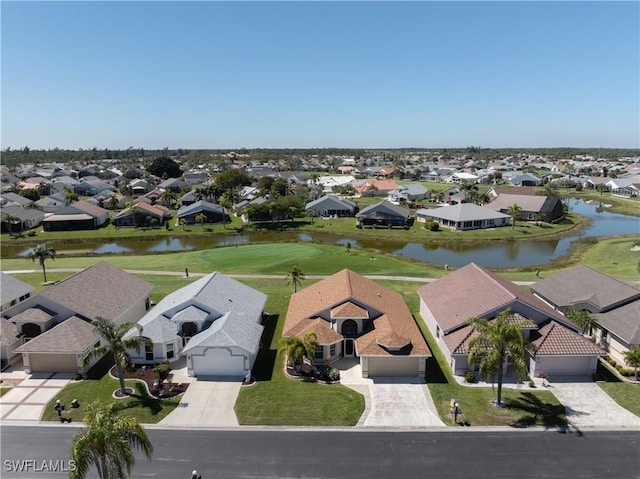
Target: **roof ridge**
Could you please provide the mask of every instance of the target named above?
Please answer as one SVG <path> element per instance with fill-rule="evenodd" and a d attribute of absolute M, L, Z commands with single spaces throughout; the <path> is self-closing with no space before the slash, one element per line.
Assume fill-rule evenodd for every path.
<path fill-rule="evenodd" d="M 541 339 L 541 341 L 537 349 L 538 350 L 542 349 L 542 348 L 546 342 L 550 335 L 553 330 L 557 324 L 552 319 L 549 323 L 549 331 L 544 334 Z M 540 331 L 540 330 L 541 329 L 537 330 Z"/>

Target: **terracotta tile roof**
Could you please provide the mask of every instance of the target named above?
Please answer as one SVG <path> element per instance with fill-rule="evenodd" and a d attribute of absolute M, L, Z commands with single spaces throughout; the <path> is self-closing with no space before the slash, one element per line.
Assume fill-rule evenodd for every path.
<path fill-rule="evenodd" d="M 535 309 L 549 317 L 568 324 L 572 324 L 569 320 L 549 306 L 526 289 L 507 280 L 475 264 L 468 265 L 418 289 L 418 293 L 436 319 L 438 324 L 445 334 L 463 325 L 470 317 L 482 317 L 489 319 L 499 312 L 519 302 Z"/>
<path fill-rule="evenodd" d="M 331 344 L 342 340 L 343 336 L 331 328 L 329 322 L 321 318 L 317 318 L 315 319 L 309 319 L 301 321 L 288 331 L 287 337 L 297 337 L 302 338 L 307 334 L 311 332 L 315 333 L 318 344 Z"/>
<path fill-rule="evenodd" d="M 331 317 L 335 319 L 336 318 L 367 318 L 369 317 L 368 313 L 366 309 L 361 307 L 350 301 L 348 301 L 336 307 L 331 309 Z"/>
<path fill-rule="evenodd" d="M 53 318 L 56 314 L 51 312 L 40 306 L 29 308 L 12 317 L 11 319 L 13 322 L 20 321 L 27 321 L 37 323 L 46 322 Z"/>
<path fill-rule="evenodd" d="M 536 356 L 541 355 L 605 355 L 604 351 L 590 340 L 579 334 L 572 331 L 553 321 L 550 321 L 538 331 L 532 333 L 530 340 L 536 348 Z"/>
<path fill-rule="evenodd" d="M 107 319 L 116 320 L 137 302 L 148 296 L 153 288 L 151 284 L 105 262 L 100 262 L 52 286 L 40 293 L 44 297 L 64 306 L 87 318 L 93 319 L 97 316 L 101 316 Z"/>
<path fill-rule="evenodd" d="M 416 355 L 431 355 L 422 335 L 401 294 L 397 293 L 347 269 L 345 269 L 308 287 L 303 289 L 292 295 L 288 310 L 283 333 L 284 337 L 297 336 L 312 330 L 318 335 L 318 340 L 326 334 L 334 342 L 343 337 L 330 329 L 331 310 L 349 303 L 365 310 L 373 321 L 373 328 L 355 340 L 359 356 L 374 354 L 389 355 L 390 353 L 376 343 L 378 339 L 386 337 L 393 332 L 411 341 L 412 346 L 407 354 Z M 311 322 L 318 330 L 311 329 Z"/>
<path fill-rule="evenodd" d="M 72 315 L 72 317 L 55 326 L 55 327 L 45 332 L 16 349 L 15 352 L 20 353 L 49 353 L 72 354 L 80 354 L 84 352 L 99 340 L 99 336 L 94 327 L 89 322 Z"/>
<path fill-rule="evenodd" d="M 640 290 L 630 285 L 584 265 L 578 265 L 553 276 L 542 280 L 532 285 L 531 289 L 551 303 L 559 307 L 570 307 L 578 303 L 590 303 L 601 312 L 621 304 L 640 298 Z"/>

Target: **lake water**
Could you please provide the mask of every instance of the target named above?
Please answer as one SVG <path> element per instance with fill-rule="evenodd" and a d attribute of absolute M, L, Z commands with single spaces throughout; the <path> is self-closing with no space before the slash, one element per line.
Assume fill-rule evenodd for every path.
<path fill-rule="evenodd" d="M 435 245 L 427 243 L 379 239 L 364 239 L 356 240 L 324 233 L 300 234 L 293 232 L 259 232 L 242 235 L 220 237 L 184 238 L 164 238 L 154 241 L 130 240 L 104 243 L 100 242 L 76 244 L 59 244 L 54 247 L 59 254 L 114 254 L 123 253 L 140 254 L 197 250 L 262 242 L 280 242 L 311 241 L 346 246 L 349 242 L 354 249 L 362 248 L 376 250 L 434 264 L 457 266 L 463 266 L 471 262 L 491 268 L 525 267 L 544 264 L 567 254 L 573 241 L 581 237 L 590 236 L 606 236 L 640 234 L 640 218 L 610 213 L 596 204 L 587 204 L 580 200 L 570 200 L 570 210 L 592 219 L 590 225 L 578 233 L 561 239 L 551 240 L 521 240 L 510 242 L 483 244 L 461 244 Z M 5 246 L 2 246 L 2 257 L 28 256 L 30 250 L 22 247 Z"/>

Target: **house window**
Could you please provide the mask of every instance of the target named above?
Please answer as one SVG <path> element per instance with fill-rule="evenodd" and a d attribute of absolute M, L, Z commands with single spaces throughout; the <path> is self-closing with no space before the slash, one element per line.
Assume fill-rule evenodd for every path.
<path fill-rule="evenodd" d="M 336 344 L 331 344 L 330 347 L 330 356 L 335 356 L 336 354 Z"/>
<path fill-rule="evenodd" d="M 437 326 L 436 331 L 436 338 L 440 338 L 440 335 L 441 331 L 439 327 L 440 326 Z"/>
<path fill-rule="evenodd" d="M 145 307 L 147 311 L 150 309 L 150 299 L 148 296 L 145 301 Z"/>
<path fill-rule="evenodd" d="M 10 306 L 12 306 L 16 305 L 17 301 L 15 299 L 10 302 Z"/>
<path fill-rule="evenodd" d="M 153 349 L 153 345 L 145 345 L 145 359 L 149 361 L 153 361 L 154 357 Z"/>
<path fill-rule="evenodd" d="M 173 343 L 169 343 L 168 345 L 167 343 L 167 351 L 166 355 L 167 359 L 170 359 L 174 357 L 174 345 Z"/>
<path fill-rule="evenodd" d="M 324 357 L 324 351 L 322 346 L 320 345 L 318 345 L 315 350 L 315 359 L 318 360 L 322 360 Z"/>

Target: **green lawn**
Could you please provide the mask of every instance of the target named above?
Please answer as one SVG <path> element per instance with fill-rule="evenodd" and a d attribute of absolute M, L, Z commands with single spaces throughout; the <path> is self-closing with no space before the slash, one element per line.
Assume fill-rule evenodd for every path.
<path fill-rule="evenodd" d="M 598 384 L 614 401 L 640 418 L 640 385 L 627 383 L 619 381 L 609 381 L 607 382 L 598 382 Z"/>
<path fill-rule="evenodd" d="M 1 397 L 9 391 L 12 389 L 9 387 L 3 387 L 1 388 L 0 389 L 0 397 Z"/>
<path fill-rule="evenodd" d="M 58 416 L 54 408 L 57 398 L 65 405 L 68 417 L 74 422 L 81 422 L 84 411 L 83 405 L 96 401 L 100 401 L 106 403 L 115 402 L 121 407 L 124 414 L 136 418 L 139 422 L 149 424 L 158 422 L 173 410 L 179 404 L 179 399 L 162 400 L 154 399 L 147 394 L 143 384 L 137 381 L 126 381 L 126 385 L 135 389 L 135 394 L 125 399 L 115 399 L 111 396 L 115 390 L 120 389 L 118 380 L 111 378 L 107 371 L 114 363 L 105 358 L 98 363 L 88 374 L 89 378 L 81 381 L 73 382 L 67 386 L 47 404 L 41 419 L 45 421 L 58 421 Z M 80 405 L 77 409 L 70 408 L 72 399 L 77 399 Z"/>

